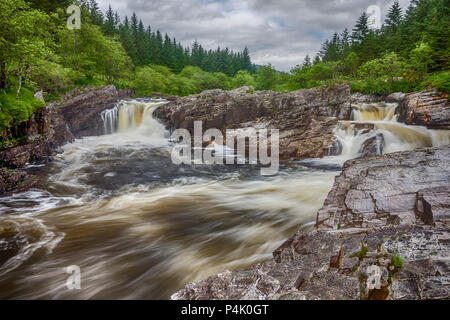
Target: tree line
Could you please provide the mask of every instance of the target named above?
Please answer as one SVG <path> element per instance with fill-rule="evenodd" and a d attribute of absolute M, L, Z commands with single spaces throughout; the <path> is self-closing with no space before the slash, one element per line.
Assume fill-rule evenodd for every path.
<path fill-rule="evenodd" d="M 341 33 L 335 32 L 332 37 L 323 43 L 319 52 L 312 59 L 308 54 L 302 63 L 293 68 L 289 74 L 278 74 L 265 70 L 270 76 L 270 81 L 266 81 L 266 88 L 284 91 L 313 87 L 338 82 L 349 82 L 354 91 L 361 91 L 374 94 L 385 94 L 396 91 L 407 91 L 419 90 L 427 86 L 437 86 L 441 91 L 450 92 L 449 76 L 450 43 L 450 0 L 412 0 L 404 13 L 397 0 L 390 8 L 383 24 L 379 29 L 371 27 L 369 23 L 369 17 L 366 12 L 362 13 L 351 30 L 345 28 Z"/>
<path fill-rule="evenodd" d="M 127 53 L 131 58 L 135 66 L 143 66 L 153 64 L 166 66 L 173 72 L 178 73 L 186 66 L 190 65 L 197 66 L 207 72 L 222 72 L 229 76 L 233 76 L 240 70 L 246 70 L 253 73 L 255 67 L 251 61 L 248 48 L 246 46 L 243 51 L 235 53 L 227 48 L 223 49 L 219 47 L 215 50 L 206 50 L 195 40 L 191 48 L 182 46 L 175 38 L 171 38 L 167 33 L 163 36 L 160 30 L 153 31 L 151 26 L 147 26 L 133 13 L 129 19 L 126 15 L 122 22 L 119 15 L 110 5 L 104 16 L 99 9 L 97 3 L 93 0 L 89 1 L 85 0 L 80 3 L 89 13 L 93 22 L 97 25 L 101 26 L 105 34 L 112 37 L 118 37 Z"/>
<path fill-rule="evenodd" d="M 123 19 L 111 7 L 103 14 L 95 0 L 72 1 L 68 0 L 55 1 L 47 0 L 1 0 L 0 5 L 0 109 L 0 129 L 11 126 L 28 119 L 35 109 L 44 106 L 38 101 L 34 101 L 32 91 L 43 90 L 46 101 L 58 98 L 60 94 L 78 85 L 93 85 L 114 84 L 118 87 L 134 89 L 138 94 L 151 94 L 155 92 L 167 94 L 185 95 L 216 88 L 232 89 L 238 86 L 254 84 L 253 74 L 256 68 L 251 61 L 249 51 L 246 46 L 242 52 L 234 52 L 227 49 L 206 50 L 196 40 L 190 47 L 183 47 L 177 40 L 147 26 L 134 13 L 129 19 L 126 15 Z M 81 29 L 69 30 L 66 24 L 68 16 L 66 10 L 73 2 L 81 7 Z"/>
<path fill-rule="evenodd" d="M 43 90 L 46 101 L 56 99 L 62 93 L 78 85 L 101 85 L 112 83 L 120 88 L 130 88 L 140 95 L 149 95 L 156 92 L 177 95 L 187 95 L 209 89 L 219 88 L 228 90 L 244 86 L 252 86 L 257 90 L 289 91 L 343 82 L 349 83 L 353 91 L 375 94 L 385 94 L 398 91 L 407 92 L 433 86 L 444 92 L 450 92 L 449 52 L 450 48 L 450 31 L 449 0 L 412 0 L 407 10 L 403 12 L 397 1 L 391 7 L 381 29 L 370 27 L 367 14 L 363 13 L 352 28 L 337 32 L 322 44 L 321 50 L 312 58 L 308 56 L 288 73 L 277 71 L 270 65 L 256 67 L 251 61 L 248 49 L 236 53 L 226 49 L 206 50 L 195 40 L 191 48 L 182 47 L 176 40 L 144 24 L 135 14 L 122 18 L 110 7 L 105 13 L 101 12 L 95 0 L 84 0 L 78 1 L 82 11 L 82 22 L 80 30 L 69 30 L 66 25 L 67 17 L 66 8 L 73 2 L 69 0 L 54 1 L 48 0 L 1 0 L 0 5 L 0 110 L 0 130 L 28 119 L 33 112 L 44 105 L 33 98 L 33 91 Z"/>

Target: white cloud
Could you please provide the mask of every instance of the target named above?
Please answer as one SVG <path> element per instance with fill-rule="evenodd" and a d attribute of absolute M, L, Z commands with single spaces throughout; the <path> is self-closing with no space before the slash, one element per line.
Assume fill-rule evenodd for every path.
<path fill-rule="evenodd" d="M 135 12 L 146 25 L 150 24 L 153 30 L 157 29 L 174 37 L 185 46 L 191 45 L 195 38 L 207 49 L 214 49 L 219 46 L 223 48 L 227 47 L 236 51 L 248 46 L 254 62 L 260 64 L 270 63 L 280 70 L 287 71 L 302 61 L 307 54 L 313 56 L 320 48 L 321 43 L 336 31 L 340 32 L 346 27 L 351 30 L 356 20 L 369 5 L 379 5 L 384 16 L 387 11 L 394 1 L 390 0 L 97 0 L 104 11 L 110 5 L 123 17 Z M 409 4 L 409 0 L 401 0 L 400 3 L 404 9 Z"/>

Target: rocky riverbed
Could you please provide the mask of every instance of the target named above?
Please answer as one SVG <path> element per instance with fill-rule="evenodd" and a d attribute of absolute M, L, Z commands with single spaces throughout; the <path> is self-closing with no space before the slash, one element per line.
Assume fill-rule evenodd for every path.
<path fill-rule="evenodd" d="M 450 295 L 450 246 L 450 197 L 450 145 L 440 148 L 430 148 L 348 161 L 343 168 L 317 217 L 316 227 L 310 232 L 298 232 L 273 252 L 273 259 L 248 269 L 232 272 L 226 271 L 198 282 L 189 284 L 185 289 L 173 295 L 171 299 L 448 299 Z M 380 286 L 372 288 L 368 285 L 374 265 L 380 274 Z"/>
<path fill-rule="evenodd" d="M 172 295 L 173 299 L 434 299 L 449 298 L 450 268 L 449 256 L 450 174 L 450 147 L 444 129 L 449 129 L 450 107 L 447 97 L 431 89 L 406 95 L 399 93 L 384 97 L 351 94 L 347 85 L 295 91 L 288 93 L 279 93 L 268 91 L 255 92 L 250 88 L 241 88 L 233 91 L 213 90 L 186 97 L 175 98 L 153 111 L 153 115 L 165 124 L 168 129 L 185 128 L 193 133 L 194 121 L 202 121 L 204 131 L 210 128 L 227 129 L 253 127 L 280 129 L 280 157 L 287 163 L 345 153 L 346 141 L 338 138 L 343 131 L 346 139 L 364 141 L 349 158 L 359 157 L 345 163 L 322 207 L 318 212 L 314 229 L 309 232 L 299 231 L 273 252 L 273 259 L 243 270 L 227 271 L 187 285 L 184 289 Z M 16 128 L 1 133 L 2 141 L 15 141 L 3 144 L 0 153 L 0 196 L 20 192 L 39 184 L 39 180 L 30 170 L 30 166 L 49 162 L 62 145 L 77 138 L 104 134 L 101 112 L 113 108 L 119 100 L 130 98 L 133 92 L 116 89 L 113 85 L 97 88 L 77 89 L 64 95 L 59 102 L 51 103 Z M 397 147 L 388 130 L 395 130 L 408 145 L 408 151 L 382 154 Z M 397 119 L 401 122 L 353 121 L 356 114 L 383 119 Z M 107 173 L 101 176 L 101 184 L 111 188 L 114 184 Z M 100 181 L 94 179 L 83 182 L 96 186 Z M 90 141 L 83 141 L 96 151 L 95 143 Z M 378 277 L 377 284 L 373 286 L 374 277 Z M 137 169 L 142 165 L 138 156 Z M 140 174 L 135 177 L 141 179 L 147 176 Z"/>

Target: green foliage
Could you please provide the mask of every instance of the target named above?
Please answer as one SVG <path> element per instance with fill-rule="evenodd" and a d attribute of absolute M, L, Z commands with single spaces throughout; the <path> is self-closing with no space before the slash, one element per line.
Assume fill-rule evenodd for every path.
<path fill-rule="evenodd" d="M 368 247 L 363 244 L 362 243 L 361 249 L 355 253 L 350 256 L 353 257 L 358 257 L 360 260 L 364 259 L 368 251 Z"/>
<path fill-rule="evenodd" d="M 1 0 L 0 7 L 0 90 L 4 90 L 2 104 L 1 123 L 5 127 L 27 118 L 36 103 L 19 93 L 23 83 L 27 90 L 43 89 L 46 99 L 55 99 L 63 92 L 76 85 L 91 85 L 95 86 L 113 83 L 120 88 L 134 88 L 138 94 L 145 95 L 157 92 L 168 94 L 187 95 L 209 89 L 221 88 L 227 90 L 243 85 L 254 85 L 255 81 L 251 74 L 254 69 L 247 46 L 242 52 L 233 52 L 228 49 L 206 50 L 196 41 L 191 49 L 182 47 L 180 43 L 158 30 L 154 31 L 146 25 L 134 13 L 130 19 L 125 16 L 122 22 L 118 14 L 110 6 L 104 15 L 95 0 L 74 1 L 81 6 L 82 24 L 79 30 L 69 30 L 66 25 L 67 14 L 65 10 L 72 1 Z M 11 96 L 13 87 L 17 90 L 16 94 L 19 99 L 12 100 Z M 25 107 L 26 102 L 31 104 Z"/>
<path fill-rule="evenodd" d="M 381 58 L 371 60 L 365 63 L 359 68 L 358 73 L 361 79 L 374 80 L 378 79 L 392 82 L 397 80 L 403 76 L 406 71 L 408 66 L 404 60 L 400 58 L 397 54 L 393 53 L 389 53 Z"/>
<path fill-rule="evenodd" d="M 242 71 L 237 74 L 235 78 L 231 78 L 223 73 L 209 73 L 204 71 L 197 67 L 191 66 L 187 66 L 178 74 L 172 73 L 168 67 L 152 65 L 138 68 L 133 76 L 130 87 L 135 90 L 138 95 L 150 95 L 153 93 L 159 93 L 184 96 L 210 89 L 215 89 L 219 88 L 227 90 L 232 89 L 246 85 L 254 85 L 254 78 L 246 71 Z"/>
<path fill-rule="evenodd" d="M 428 75 L 430 76 L 425 77 L 424 81 L 420 84 L 419 89 L 430 87 L 435 88 L 440 91 L 444 93 L 450 94 L 450 71 L 441 71 L 443 72 L 438 72 Z"/>
<path fill-rule="evenodd" d="M 102 77 L 106 83 L 110 83 L 115 79 L 125 76 L 131 72 L 132 68 L 132 64 L 121 44 L 112 38 L 103 35 L 100 27 L 87 23 L 83 23 L 80 30 L 72 31 L 64 27 L 60 29 L 59 38 L 61 45 L 59 52 L 62 58 L 62 64 L 70 66 L 75 70 L 85 75 L 87 79 L 93 79 L 97 76 Z"/>
<path fill-rule="evenodd" d="M 450 50 L 450 8 L 447 0 L 413 0 L 404 14 L 397 0 L 388 12 L 383 27 L 379 30 L 369 29 L 367 13 L 363 13 L 357 21 L 351 35 L 346 28 L 340 35 L 336 31 L 330 39 L 326 40 L 312 63 L 308 55 L 304 62 L 291 70 L 291 76 L 282 83 L 273 80 L 269 87 L 274 91 L 283 88 L 290 90 L 320 86 L 344 81 L 350 83 L 352 90 L 373 94 L 387 94 L 397 91 L 407 92 L 422 89 L 428 86 L 434 86 L 444 92 L 448 92 L 448 74 Z M 272 80 L 273 75 L 267 74 Z"/>
<path fill-rule="evenodd" d="M 149 95 L 156 92 L 163 93 L 167 93 L 166 78 L 163 73 L 158 72 L 155 68 L 149 66 L 147 67 L 138 68 L 135 74 L 134 79 L 131 83 L 131 88 L 135 90 L 137 95 Z"/>
<path fill-rule="evenodd" d="M 411 64 L 420 75 L 427 74 L 430 68 L 433 63 L 433 57 L 432 59 L 433 54 L 432 50 L 428 43 L 423 42 L 419 42 L 416 46 L 411 52 L 410 57 Z"/>
<path fill-rule="evenodd" d="M 28 120 L 31 115 L 38 109 L 46 105 L 40 100 L 35 98 L 32 92 L 26 88 L 22 88 L 21 94 L 19 99 L 16 98 L 16 87 L 12 87 L 7 89 L 4 93 L 0 91 L 0 130 L 4 129 L 5 127 L 9 127 L 18 124 L 19 122 Z"/>
<path fill-rule="evenodd" d="M 403 265 L 403 260 L 400 256 L 400 255 L 396 253 L 392 257 L 391 263 L 396 269 L 400 269 Z"/>
<path fill-rule="evenodd" d="M 277 82 L 277 76 L 276 72 L 270 64 L 269 65 L 260 67 L 257 71 L 256 76 L 256 89 L 259 90 L 268 90 L 274 86 Z"/>

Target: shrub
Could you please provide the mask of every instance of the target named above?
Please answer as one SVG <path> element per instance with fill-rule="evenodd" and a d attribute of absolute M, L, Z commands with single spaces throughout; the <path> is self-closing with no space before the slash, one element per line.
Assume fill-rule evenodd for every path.
<path fill-rule="evenodd" d="M 9 87 L 4 93 L 0 91 L 0 130 L 5 128 L 10 127 L 24 121 L 28 120 L 31 115 L 39 108 L 45 107 L 45 103 L 40 100 L 35 98 L 33 94 L 29 89 L 22 87 L 20 96 L 16 100 L 16 95 L 17 87 Z"/>

